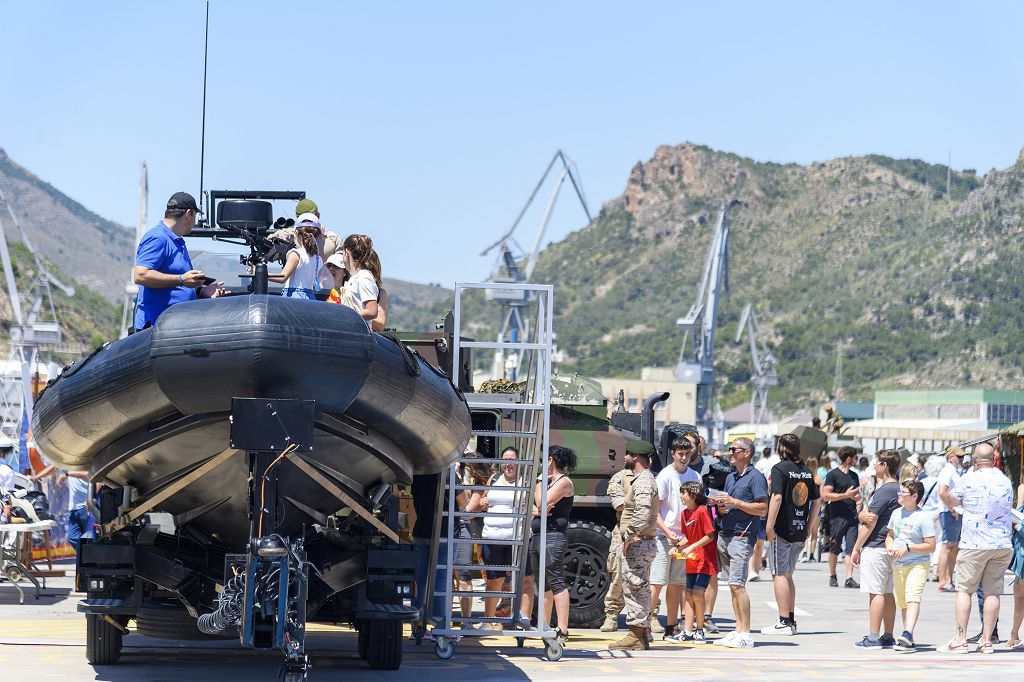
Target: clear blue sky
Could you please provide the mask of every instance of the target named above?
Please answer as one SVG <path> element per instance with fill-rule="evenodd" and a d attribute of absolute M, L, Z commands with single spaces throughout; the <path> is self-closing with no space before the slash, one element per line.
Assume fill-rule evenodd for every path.
<path fill-rule="evenodd" d="M 363 231 L 375 237 L 387 275 L 440 284 L 485 279 L 492 262 L 476 254 L 510 224 L 553 151 L 561 146 L 578 164 L 592 211 L 621 192 L 634 162 L 649 159 L 657 145 L 691 141 L 761 160 L 806 162 L 871 152 L 943 163 L 951 147 L 953 167 L 986 170 L 1012 164 L 1024 142 L 1024 55 L 1020 42 L 1024 2 L 526 2 L 254 2 L 212 1 L 205 186 L 220 189 L 306 189 L 320 204 L 326 225 L 343 234 Z M 0 144 L 14 159 L 91 209 L 128 226 L 135 223 L 138 162 L 150 164 L 150 223 L 174 190 L 198 191 L 204 2 L 189 0 L 175 2 L 0 0 Z M 561 238 L 586 223 L 580 208 L 564 193 L 546 242 Z M 540 206 L 519 235 L 524 247 L 533 242 Z"/>

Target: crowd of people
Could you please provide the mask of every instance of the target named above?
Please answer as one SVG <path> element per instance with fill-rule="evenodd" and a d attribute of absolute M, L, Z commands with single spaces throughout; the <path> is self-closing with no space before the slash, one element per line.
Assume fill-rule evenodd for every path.
<path fill-rule="evenodd" d="M 868 597 L 868 632 L 853 644 L 861 648 L 891 648 L 904 654 L 918 650 L 913 636 L 920 616 L 922 597 L 929 580 L 938 581 L 940 592 L 956 592 L 955 635 L 939 649 L 944 652 L 991 651 L 998 642 L 999 599 L 1006 571 L 1014 573 L 1014 621 L 1007 648 L 1024 649 L 1019 633 L 1024 610 L 1024 483 L 1017 492 L 1015 513 L 1013 492 L 994 445 L 978 443 L 968 466 L 964 451 L 955 446 L 923 463 L 913 456 L 905 462 L 897 450 L 882 450 L 870 461 L 860 461 L 854 448 L 843 448 L 819 462 L 802 459 L 799 439 L 793 434 L 780 435 L 774 450 L 765 449 L 753 467 L 754 444 L 747 438 L 736 438 L 727 449 L 732 471 L 719 491 L 689 463 L 708 459 L 702 437 L 690 432 L 672 443 L 672 462 L 655 479 L 674 483 L 653 486 L 653 503 L 660 511 L 649 567 L 622 554 L 618 576 L 625 594 L 629 581 L 649 577 L 652 602 L 634 598 L 634 609 L 626 599 L 628 634 L 609 648 L 632 650 L 647 649 L 659 627 L 657 598 L 663 585 L 682 584 L 685 596 L 681 606 L 667 591 L 664 637 L 665 641 L 703 643 L 718 629 L 712 617 L 719 584 L 729 588 L 736 628 L 715 643 L 733 648 L 753 648 L 747 583 L 755 579 L 763 561 L 771 574 L 779 620 L 759 630 L 765 636 L 797 636 L 795 564 L 814 560 L 820 547 L 827 554 L 830 587 L 839 587 L 838 566 L 843 563 L 844 588 L 858 589 Z M 615 478 L 608 491 L 621 516 L 617 533 L 626 541 L 622 518 L 636 526 L 637 507 L 620 506 Z M 606 603 L 605 631 L 616 630 L 620 599 L 613 586 Z M 968 638 L 967 627 L 973 595 L 977 594 L 983 632 Z M 675 531 L 673 514 L 684 524 L 683 533 Z M 901 632 L 894 626 L 897 607 L 901 613 Z M 859 567 L 860 583 L 853 575 Z"/>
<path fill-rule="evenodd" d="M 608 647 L 613 650 L 647 650 L 657 634 L 672 643 L 714 643 L 733 648 L 753 648 L 757 635 L 793 637 L 798 634 L 796 566 L 803 561 L 827 560 L 829 586 L 858 590 L 867 596 L 867 633 L 850 643 L 859 648 L 916 652 L 915 633 L 927 584 L 937 580 L 940 592 L 956 591 L 955 633 L 940 649 L 947 652 L 991 652 L 998 639 L 999 600 L 1006 571 L 1014 572 L 1014 619 L 1007 648 L 1024 649 L 1019 633 L 1024 611 L 1024 528 L 1014 510 L 1014 495 L 995 448 L 986 442 L 976 446 L 970 459 L 956 446 L 925 461 L 883 449 L 869 461 L 847 446 L 809 463 L 801 454 L 801 440 L 791 433 L 778 437 L 775 447 L 757 452 L 750 438 L 733 439 L 726 453 L 708 452 L 705 440 L 693 431 L 671 437 L 664 467 L 654 475 L 654 447 L 643 441 L 629 442 L 622 469 L 609 480 L 607 493 L 618 516 L 608 557 L 609 581 L 602 632 L 616 632 L 622 614 L 629 632 Z M 554 610 L 557 636 L 567 640 L 569 599 L 562 565 L 574 490 L 569 476 L 576 458 L 567 448 L 551 447 L 548 477 L 545 623 Z M 467 519 L 455 564 L 468 568 L 473 538 L 512 540 L 516 532 L 509 516 L 488 515 L 488 510 L 507 514 L 517 508 L 515 493 L 501 489 L 520 486 L 516 463 L 498 464 L 496 471 L 467 469 L 465 477 L 486 490 L 462 493 L 456 500 L 457 510 L 479 513 L 480 529 L 472 530 Z M 534 599 L 533 577 L 539 573 L 540 483 L 531 494 L 533 530 L 517 624 L 528 627 Z M 754 631 L 747 587 L 764 566 L 770 574 L 778 614 L 775 622 Z M 463 625 L 473 622 L 471 573 L 464 569 L 451 588 L 460 595 Z M 720 589 L 728 591 L 735 627 L 723 637 L 713 615 Z M 513 547 L 482 545 L 484 565 L 513 565 Z M 487 595 L 514 589 L 509 571 L 485 573 Z M 975 593 L 982 616 L 982 633 L 968 638 L 967 623 Z M 484 620 L 497 616 L 498 597 L 485 598 Z M 512 447 L 501 454 L 501 460 L 517 460 L 520 454 Z M 1016 504 L 1024 512 L 1024 484 L 1016 493 Z"/>
<path fill-rule="evenodd" d="M 387 323 L 387 292 L 382 288 L 380 259 L 369 236 L 354 233 L 343 240 L 322 226 L 318 205 L 308 198 L 297 202 L 295 223 L 270 235 L 271 239 L 289 244 L 281 272 L 268 275 L 269 281 L 280 284 L 283 297 L 340 304 L 354 309 L 372 331 L 383 331 Z M 162 313 L 174 304 L 199 298 L 219 298 L 228 294 L 223 281 L 216 281 L 194 266 L 184 239 L 191 233 L 197 221 L 199 210 L 194 197 L 184 192 L 177 192 L 168 200 L 163 219 L 143 235 L 137 248 L 133 279 L 139 288 L 134 324 L 135 331 L 151 327 Z"/>

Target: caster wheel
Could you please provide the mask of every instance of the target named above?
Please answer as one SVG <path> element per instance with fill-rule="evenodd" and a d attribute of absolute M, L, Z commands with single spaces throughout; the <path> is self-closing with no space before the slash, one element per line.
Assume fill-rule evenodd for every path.
<path fill-rule="evenodd" d="M 454 656 L 455 650 L 454 642 L 447 638 L 442 637 L 435 640 L 435 655 L 442 660 L 449 660 Z"/>
<path fill-rule="evenodd" d="M 525 638 L 523 637 L 516 637 L 517 648 L 523 648 L 525 644 Z"/>
<path fill-rule="evenodd" d="M 548 660 L 554 662 L 560 660 L 562 657 L 564 650 L 563 644 L 559 640 L 555 639 L 553 640 L 547 640 L 545 643 L 545 655 Z"/>

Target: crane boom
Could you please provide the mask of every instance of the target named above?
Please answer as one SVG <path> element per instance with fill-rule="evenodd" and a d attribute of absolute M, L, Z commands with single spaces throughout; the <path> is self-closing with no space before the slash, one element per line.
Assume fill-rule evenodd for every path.
<path fill-rule="evenodd" d="M 751 402 L 751 423 L 764 426 L 772 421 L 768 405 L 768 387 L 777 385 L 776 360 L 761 332 L 752 304 L 748 303 L 742 311 L 735 341 L 739 344 L 745 331 L 748 337 L 753 369 L 751 380 L 753 387 Z"/>

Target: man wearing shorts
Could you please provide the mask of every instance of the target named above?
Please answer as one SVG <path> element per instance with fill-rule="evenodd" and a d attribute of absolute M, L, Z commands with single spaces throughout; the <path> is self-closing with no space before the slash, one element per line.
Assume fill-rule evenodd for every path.
<path fill-rule="evenodd" d="M 808 536 L 811 520 L 817 518 L 820 502 L 819 492 L 812 473 L 803 462 L 800 452 L 800 441 L 794 434 L 788 433 L 779 438 L 777 448 L 781 461 L 772 469 L 769 507 L 766 530 L 768 545 L 768 563 L 773 579 L 773 586 L 779 614 L 779 622 L 762 628 L 761 634 L 792 636 L 798 634 L 795 618 L 795 585 L 792 575 L 800 554 Z"/>
<path fill-rule="evenodd" d="M 853 552 L 853 563 L 861 568 L 861 592 L 869 594 L 869 633 L 854 645 L 865 648 L 889 648 L 895 645 L 893 634 L 895 618 L 894 578 L 892 560 L 884 547 L 888 524 L 892 513 L 899 505 L 898 500 L 899 484 L 895 481 L 900 465 L 900 453 L 892 448 L 878 452 L 874 466 L 877 485 L 866 510 L 862 511 L 859 518 L 861 525 Z"/>
<path fill-rule="evenodd" d="M 1009 479 L 994 467 L 994 449 L 989 443 L 982 443 L 976 447 L 973 453 L 974 470 L 967 472 L 957 482 L 950 495 L 963 510 L 963 526 L 955 568 L 956 600 L 955 604 L 956 628 L 954 636 L 941 650 L 952 653 L 966 653 L 968 649 L 966 634 L 971 608 L 972 597 L 980 585 L 984 595 L 983 633 L 977 650 L 982 653 L 993 653 L 992 632 L 998 619 L 1004 574 L 1013 556 L 1011 538 L 1013 519 L 1012 513 L 1013 491 Z"/>
<path fill-rule="evenodd" d="M 670 443 L 672 464 L 661 470 L 656 478 L 660 503 L 657 524 L 657 555 L 651 567 L 652 604 L 657 605 L 664 587 L 666 595 L 666 625 L 663 638 L 668 638 L 676 633 L 679 615 L 683 602 L 683 590 L 686 580 L 686 560 L 675 556 L 675 546 L 683 537 L 681 525 L 682 507 L 679 492 L 681 486 L 688 482 L 700 482 L 700 476 L 689 467 L 693 447 L 691 441 L 684 437 L 678 437 Z M 652 628 L 658 612 L 652 609 Z"/>
<path fill-rule="evenodd" d="M 943 592 L 954 592 L 952 576 L 957 557 L 961 532 L 962 520 L 956 508 L 959 503 L 950 494 L 963 473 L 964 451 L 956 446 L 950 446 L 946 451 L 947 464 L 939 474 L 937 491 L 944 506 L 939 517 L 941 532 L 941 545 L 938 564 L 939 590 Z"/>
<path fill-rule="evenodd" d="M 767 511 L 769 497 L 766 478 L 750 464 L 753 452 L 753 442 L 749 438 L 741 437 L 734 440 L 729 448 L 730 462 L 737 470 L 728 475 L 724 491 L 713 491 L 712 495 L 721 519 L 718 548 L 720 570 L 719 581 L 728 584 L 731 594 L 736 626 L 734 631 L 717 643 L 733 648 L 753 648 L 754 643 L 750 633 L 750 603 L 746 588 L 749 560 L 762 523 L 761 518 Z"/>
<path fill-rule="evenodd" d="M 857 588 L 861 587 L 853 578 L 852 550 L 856 542 L 858 531 L 857 508 L 859 501 L 859 476 L 851 467 L 858 454 L 852 447 L 844 446 L 839 450 L 838 455 L 840 463 L 838 467 L 829 471 L 824 480 L 822 488 L 822 498 L 827 505 L 826 509 L 828 562 L 830 571 L 830 587 L 839 587 L 836 573 L 839 555 L 845 550 L 844 566 L 846 577 L 844 584 L 845 588 Z"/>

